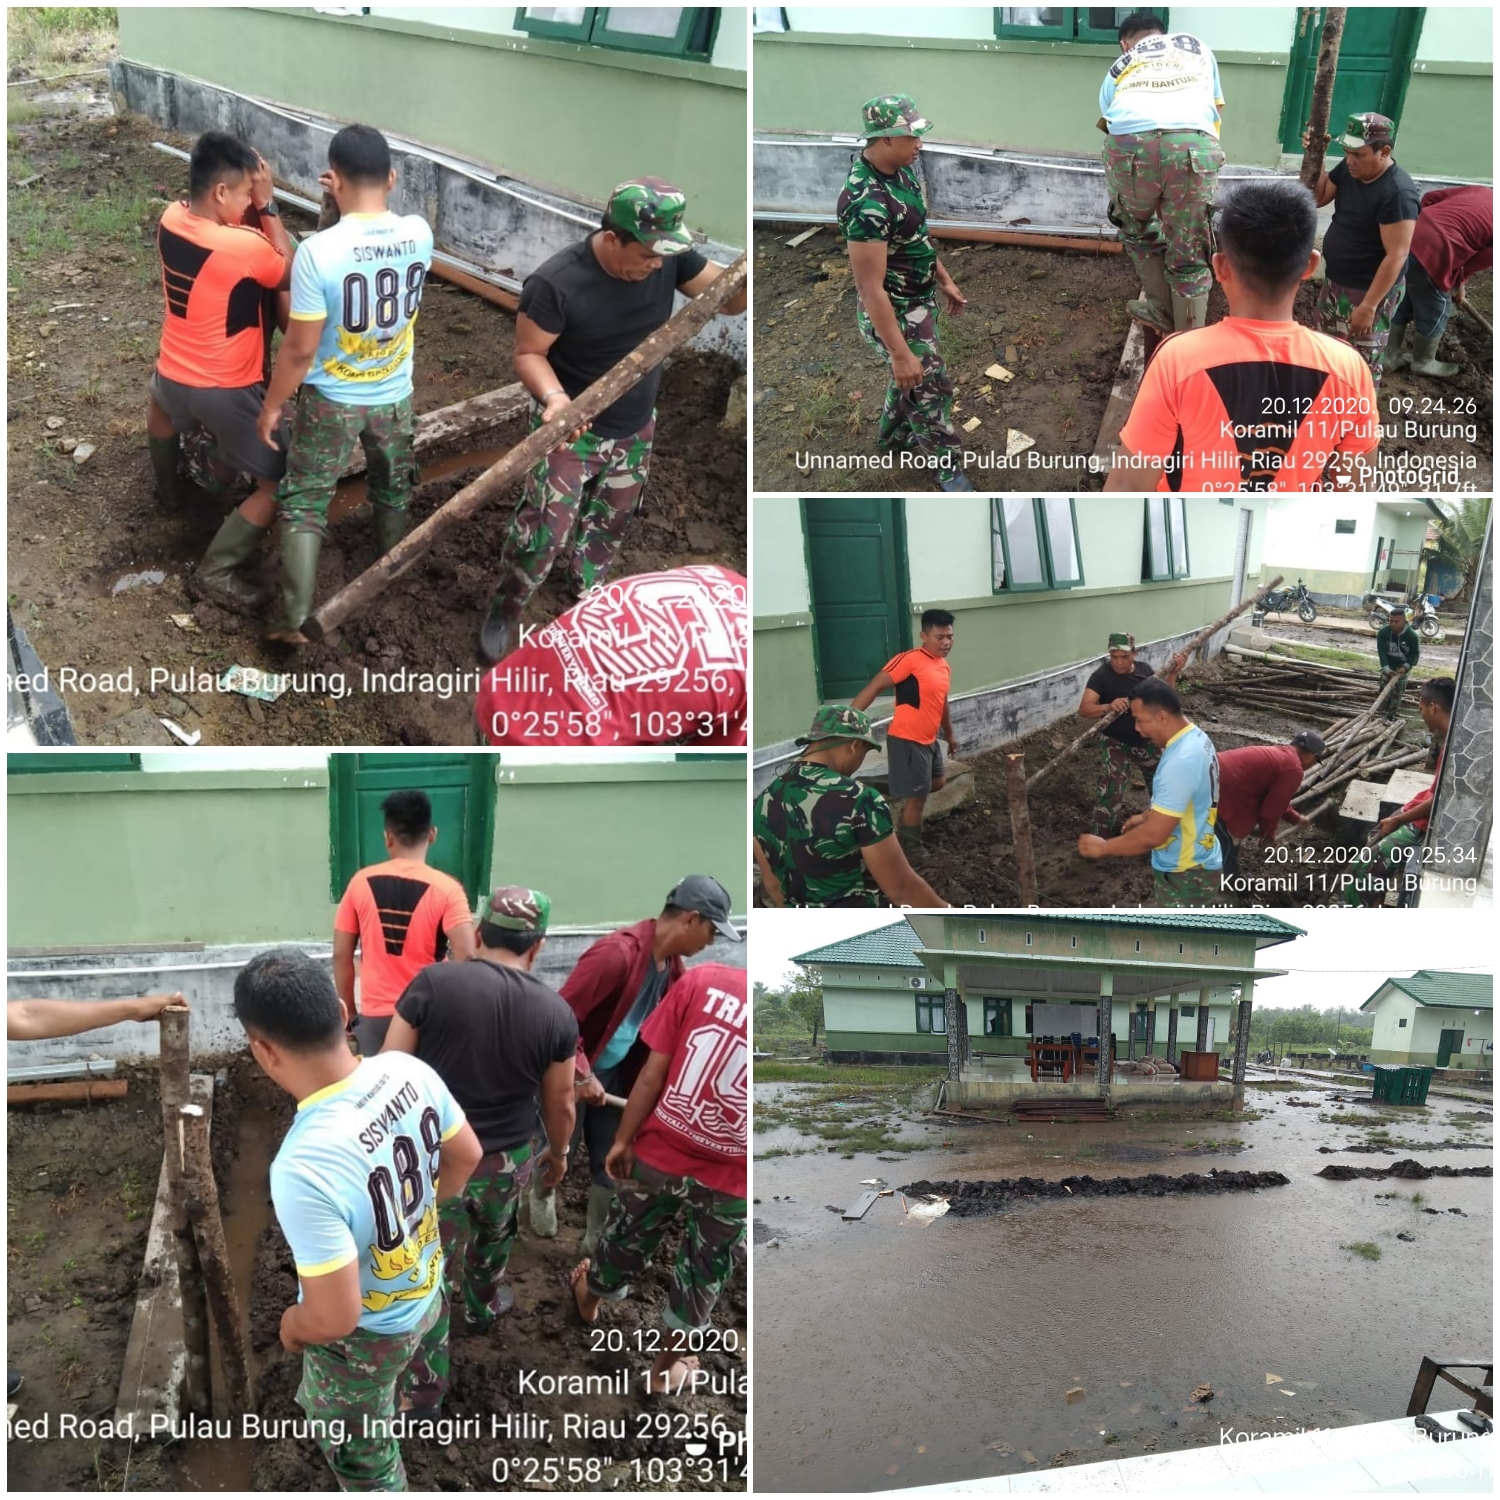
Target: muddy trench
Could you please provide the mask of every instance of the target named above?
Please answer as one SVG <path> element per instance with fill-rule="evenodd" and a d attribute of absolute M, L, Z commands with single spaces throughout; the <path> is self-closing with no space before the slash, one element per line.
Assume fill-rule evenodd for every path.
<path fill-rule="evenodd" d="M 56 679 L 65 667 L 78 673 L 64 692 L 81 744 L 174 744 L 159 718 L 169 717 L 208 744 L 471 744 L 475 631 L 499 577 L 498 562 L 520 485 L 443 540 L 369 608 L 322 644 L 295 653 L 260 642 L 261 622 L 193 601 L 184 581 L 232 504 L 194 491 L 181 511 L 168 513 L 156 502 L 144 430 L 145 391 L 155 360 L 162 303 L 153 228 L 165 202 L 185 191 L 186 165 L 152 149 L 154 139 L 190 146 L 138 117 L 100 118 L 47 114 L 12 128 L 12 175 L 42 173 L 41 180 L 12 197 L 9 225 L 8 548 L 11 609 Z M 721 427 L 739 370 L 732 359 L 689 351 L 670 361 L 663 377 L 651 480 L 616 564 L 616 576 L 706 561 L 746 571 L 746 447 L 743 427 Z M 512 382 L 513 315 L 435 279 L 424 297 L 417 345 L 414 406 L 419 415 Z M 417 524 L 527 433 L 523 418 L 427 456 L 411 510 Z M 348 487 L 320 562 L 317 598 L 324 601 L 375 561 L 375 543 L 358 484 Z M 210 687 L 232 664 L 297 674 L 301 681 L 272 704 Z M 560 566 L 532 603 L 527 619 L 548 620 L 570 605 Z M 273 543 L 263 561 L 261 582 L 275 586 Z M 82 442 L 96 450 L 80 465 L 70 445 Z M 294 231 L 313 226 L 290 209 L 284 217 Z M 430 683 L 390 678 L 400 671 L 434 676 Z"/>
<path fill-rule="evenodd" d="M 743 1250 L 713 1316 L 717 1347 L 701 1355 L 707 1387 L 670 1398 L 646 1398 L 638 1389 L 657 1331 L 681 1234 L 669 1229 L 651 1268 L 625 1302 L 605 1308 L 597 1332 L 578 1323 L 566 1277 L 578 1258 L 590 1184 L 582 1165 L 559 1188 L 559 1235 L 539 1242 L 524 1225 L 509 1267 L 516 1303 L 495 1334 L 469 1335 L 455 1327 L 450 1342 L 451 1380 L 443 1415 L 480 1430 L 402 1440 L 409 1487 L 419 1491 L 541 1487 L 643 1489 L 667 1488 L 683 1462 L 703 1465 L 680 1483 L 691 1488 L 743 1489 L 748 1321 Z M 157 1069 L 130 1065 L 128 1098 L 82 1109 L 12 1111 L 9 1117 L 9 1361 L 25 1373 L 18 1417 L 58 1414 L 113 1416 L 161 1157 Z M 227 1243 L 246 1325 L 260 1431 L 292 1433 L 305 1418 L 295 1399 L 302 1361 L 279 1344 L 280 1317 L 298 1295 L 294 1265 L 270 1204 L 268 1167 L 294 1114 L 294 1105 L 242 1055 L 218 1062 L 227 1072 L 215 1095 L 212 1148 Z M 336 1489 L 332 1473 L 311 1436 L 251 1436 L 233 1422 L 209 1432 L 166 1444 L 105 1438 L 11 1443 L 11 1488 L 34 1492 L 105 1489 L 313 1492 Z M 542 1376 L 625 1377 L 631 1394 L 537 1395 L 520 1389 L 526 1370 Z M 215 1368 L 215 1420 L 228 1421 Z M 692 1451 L 707 1432 L 706 1453 Z"/>
<path fill-rule="evenodd" d="M 1093 452 L 1130 325 L 1124 304 L 1140 290 L 1124 254 L 1056 251 L 943 240 L 937 251 L 969 304 L 957 317 L 939 314 L 939 341 L 955 386 L 955 424 L 972 459 L 968 475 L 983 490 L 1099 491 L 1103 483 L 1079 461 Z M 755 486 L 758 491 L 920 492 L 937 486 L 917 470 L 798 468 L 798 455 L 873 454 L 886 384 L 883 363 L 855 328 L 856 297 L 842 239 L 827 226 L 796 248 L 785 243 L 807 226 L 776 224 L 755 232 Z M 1460 366 L 1457 376 L 1440 382 L 1396 370 L 1380 384 L 1382 490 L 1488 491 L 1493 482 L 1493 337 L 1456 309 L 1444 334 L 1439 357 Z M 1493 321 L 1493 275 L 1488 270 L 1470 281 L 1469 296 L 1483 316 Z M 1309 327 L 1316 291 L 1309 284 L 1299 291 L 1295 317 Z M 1007 461 L 1008 434 L 1016 429 L 1033 440 L 1034 447 Z M 1227 316 L 1223 291 L 1216 285 L 1209 300 L 1209 323 Z M 984 376 L 997 361 L 1015 375 L 1008 384 Z"/>

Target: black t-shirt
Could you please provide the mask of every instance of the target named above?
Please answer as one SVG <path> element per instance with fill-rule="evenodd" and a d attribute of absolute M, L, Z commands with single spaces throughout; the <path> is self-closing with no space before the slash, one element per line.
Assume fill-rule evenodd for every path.
<path fill-rule="evenodd" d="M 1120 674 L 1113 670 L 1107 660 L 1095 670 L 1086 683 L 1086 688 L 1095 692 L 1103 705 L 1110 705 L 1118 698 L 1129 698 L 1131 692 L 1138 683 L 1154 675 L 1153 669 L 1143 661 L 1135 660 L 1130 674 Z M 1103 735 L 1129 746 L 1150 746 L 1149 742 L 1136 729 L 1133 716 L 1128 709 L 1102 731 Z"/>
<path fill-rule="evenodd" d="M 1418 218 L 1420 194 L 1412 178 L 1394 162 L 1372 184 L 1354 180 L 1342 159 L 1327 174 L 1337 189 L 1334 216 L 1322 243 L 1329 279 L 1340 285 L 1360 289 L 1367 288 L 1375 278 L 1386 253 L 1380 237 L 1380 226 Z"/>
<path fill-rule="evenodd" d="M 577 1019 L 563 999 L 528 972 L 476 959 L 430 965 L 419 972 L 397 1002 L 396 1013 L 419 1031 L 417 1056 L 438 1073 L 463 1109 L 486 1154 L 519 1147 L 531 1139 L 536 1123 L 539 1083 L 548 1066 L 574 1057 L 578 1038 Z"/>
<path fill-rule="evenodd" d="M 630 282 L 610 275 L 597 260 L 590 237 L 552 257 L 524 280 L 518 308 L 546 332 L 559 335 L 546 356 L 569 396 L 576 398 L 670 318 L 677 287 L 699 275 L 709 263 L 696 249 L 664 259 L 663 264 L 642 282 Z M 591 422 L 592 431 L 603 438 L 628 437 L 641 429 L 651 417 L 662 373 L 660 364 Z"/>

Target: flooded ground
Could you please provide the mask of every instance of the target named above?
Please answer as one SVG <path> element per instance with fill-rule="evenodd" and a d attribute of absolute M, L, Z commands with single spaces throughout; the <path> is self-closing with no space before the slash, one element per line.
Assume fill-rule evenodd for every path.
<path fill-rule="evenodd" d="M 1488 1350 L 1491 1337 L 1492 1182 L 1484 1179 L 1331 1182 L 1314 1175 L 1331 1160 L 1365 1164 L 1385 1157 L 1338 1154 L 1363 1144 L 1430 1164 L 1487 1165 L 1490 1152 L 1437 1147 L 1436 1142 L 1492 1143 L 1492 1111 L 1465 1100 L 1432 1097 L 1427 1108 L 1398 1110 L 1353 1102 L 1369 1085 L 1284 1079 L 1275 1087 L 1249 1087 L 1244 1117 L 1175 1119 L 1137 1115 L 1098 1125 L 993 1126 L 907 1116 L 889 1134 L 930 1143 L 926 1149 L 853 1153 L 783 1122 L 755 1138 L 756 1335 L 758 1368 L 756 1440 L 757 1487 L 767 1490 L 871 1490 L 952 1481 L 1219 1443 L 1221 1429 L 1267 1432 L 1350 1425 L 1404 1414 L 1421 1357 Z M 861 1221 L 847 1222 L 828 1209 L 856 1201 L 862 1180 L 1101 1176 L 1208 1171 L 1223 1156 L 1240 1169 L 1285 1172 L 1291 1186 L 1222 1196 L 1044 1202 L 981 1218 L 903 1216 L 900 1195 L 879 1199 Z M 757 1085 L 757 1118 L 782 1111 L 804 1086 Z M 1206 1404 L 1189 1398 L 1202 1382 L 1215 1392 Z"/>

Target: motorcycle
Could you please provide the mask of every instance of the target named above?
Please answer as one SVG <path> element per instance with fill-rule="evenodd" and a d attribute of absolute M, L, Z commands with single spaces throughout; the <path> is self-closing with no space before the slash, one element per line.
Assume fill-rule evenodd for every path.
<path fill-rule="evenodd" d="M 1260 612 L 1265 614 L 1290 612 L 1293 608 L 1303 623 L 1313 623 L 1317 617 L 1316 607 L 1303 581 L 1300 577 L 1295 588 L 1282 588 L 1267 594 L 1260 606 Z"/>
<path fill-rule="evenodd" d="M 1438 638 L 1442 633 L 1443 628 L 1434 605 L 1430 596 L 1423 596 L 1417 601 L 1407 605 L 1409 623 L 1416 629 L 1421 637 L 1429 640 Z M 1369 625 L 1377 631 L 1389 622 L 1393 606 L 1387 600 L 1373 596 L 1368 616 Z"/>

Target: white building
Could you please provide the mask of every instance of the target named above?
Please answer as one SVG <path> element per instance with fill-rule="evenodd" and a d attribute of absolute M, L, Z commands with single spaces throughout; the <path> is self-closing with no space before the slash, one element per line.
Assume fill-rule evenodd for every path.
<path fill-rule="evenodd" d="M 1442 1067 L 1486 1068 L 1493 1065 L 1492 976 L 1443 971 L 1421 970 L 1407 978 L 1389 978 L 1360 1008 L 1373 1016 L 1373 1035 L 1368 1057 L 1376 1064 L 1412 1064 Z"/>

